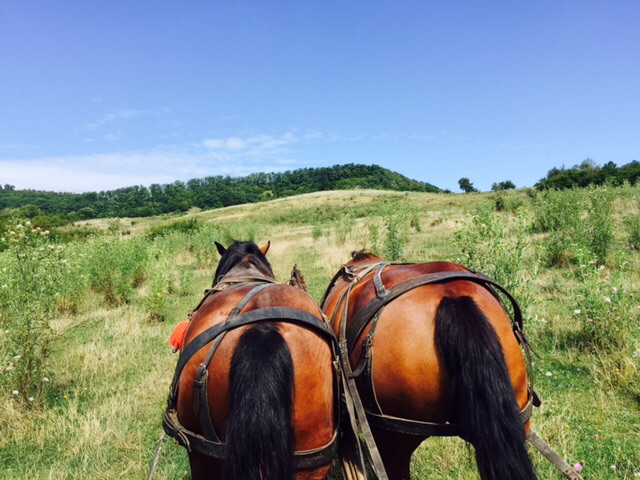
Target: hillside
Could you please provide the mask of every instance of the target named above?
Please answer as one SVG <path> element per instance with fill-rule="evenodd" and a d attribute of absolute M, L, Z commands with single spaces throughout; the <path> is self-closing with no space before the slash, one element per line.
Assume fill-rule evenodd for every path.
<path fill-rule="evenodd" d="M 66 217 L 70 220 L 97 218 L 145 217 L 166 213 L 184 212 L 193 207 L 209 209 L 262 201 L 318 191 L 341 190 L 358 188 L 437 193 L 442 190 L 430 184 L 410 179 L 400 174 L 375 165 L 346 164 L 323 168 L 309 168 L 283 172 L 252 174 L 244 177 L 214 176 L 183 182 L 179 181 L 163 185 L 153 184 L 149 187 L 135 186 L 115 190 L 75 194 L 13 189 L 9 184 L 0 189 L 0 209 L 22 209 L 21 215 L 31 218 L 41 215 Z M 62 223 L 66 218 L 59 218 Z"/>
<path fill-rule="evenodd" d="M 532 426 L 566 461 L 583 465 L 584 479 L 635 478 L 640 471 L 637 427 L 640 423 L 640 340 L 638 296 L 640 292 L 640 186 L 559 191 L 521 191 L 458 195 L 372 190 L 320 192 L 181 215 L 126 219 L 90 219 L 64 229 L 88 234 L 73 236 L 63 243 L 21 220 L 12 220 L 0 261 L 0 423 L 0 478 L 145 478 L 162 429 L 161 417 L 176 361 L 166 338 L 198 303 L 210 283 L 219 258 L 213 240 L 229 245 L 232 238 L 272 242 L 268 257 L 278 280 L 286 283 L 295 263 L 305 276 L 311 296 L 319 302 L 331 279 L 352 252 L 366 247 L 391 260 L 422 261 L 453 260 L 490 275 L 514 294 L 525 314 L 525 331 L 540 357 L 535 357 L 535 389 L 544 403 L 533 412 Z M 418 449 L 412 460 L 412 478 L 479 479 L 472 452 L 459 438 L 431 438 Z M 183 448 L 165 440 L 154 480 L 188 478 L 187 454 Z M 540 480 L 563 479 L 537 451 L 530 452 Z M 329 479 L 342 479 L 336 469 Z"/>

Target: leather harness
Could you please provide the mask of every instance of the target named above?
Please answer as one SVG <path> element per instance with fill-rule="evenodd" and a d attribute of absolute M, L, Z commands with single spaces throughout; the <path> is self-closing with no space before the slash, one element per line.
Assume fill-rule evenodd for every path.
<path fill-rule="evenodd" d="M 540 399 L 534 391 L 533 372 L 531 357 L 532 350 L 526 337 L 523 332 L 523 321 L 521 309 L 511 294 L 500 285 L 480 273 L 468 271 L 440 272 L 420 275 L 387 288 L 381 280 L 382 271 L 389 265 L 412 265 L 401 263 L 377 261 L 349 267 L 345 266 L 336 274 L 329 286 L 322 302 L 323 311 L 330 292 L 338 278 L 344 277 L 351 282 L 338 299 L 332 323 L 335 321 L 339 306 L 344 302 L 339 335 L 340 354 L 342 368 L 355 388 L 354 379 L 364 373 L 365 387 L 373 400 L 374 410 L 364 410 L 368 423 L 378 428 L 399 433 L 421 436 L 461 436 L 458 424 L 426 422 L 395 417 L 383 413 L 377 400 L 372 376 L 373 354 L 372 345 L 376 327 L 384 307 L 393 300 L 413 289 L 423 286 L 461 280 L 474 282 L 484 287 L 499 300 L 506 312 L 510 312 L 498 291 L 508 299 L 513 310 L 513 315 L 509 314 L 514 334 L 525 353 L 529 383 L 528 389 L 529 395 L 527 403 L 519 413 L 524 424 L 529 420 L 533 407 L 541 404 Z M 355 314 L 348 328 L 347 324 L 350 294 L 354 285 L 375 270 L 373 280 L 376 295 Z M 351 371 L 349 356 L 362 332 L 370 323 L 371 327 L 363 341 L 360 358 L 355 370 Z"/>
<path fill-rule="evenodd" d="M 208 367 L 219 345 L 228 331 L 243 326 L 265 321 L 294 323 L 313 330 L 327 340 L 332 350 L 334 373 L 334 397 L 338 406 L 339 375 L 336 351 L 337 341 L 323 314 L 319 312 L 321 319 L 306 311 L 287 307 L 272 307 L 256 309 L 245 313 L 241 313 L 250 300 L 263 290 L 277 282 L 264 276 L 239 279 L 222 280 L 213 288 L 205 291 L 205 296 L 190 316 L 198 310 L 211 296 L 220 291 L 249 285 L 253 287 L 231 311 L 225 321 L 217 324 L 205 330 L 198 335 L 181 351 L 174 374 L 168 399 L 168 405 L 163 415 L 163 427 L 166 433 L 189 451 L 195 450 L 203 454 L 220 460 L 224 458 L 226 445 L 216 433 L 211 420 L 208 398 Z M 188 361 L 201 349 L 210 342 L 211 346 L 204 360 L 198 367 L 193 384 L 194 410 L 199 419 L 204 435 L 188 430 L 180 424 L 177 414 L 178 385 L 180 376 Z M 331 441 L 325 445 L 315 449 L 294 452 L 294 462 L 296 470 L 317 468 L 329 464 L 337 455 L 339 407 L 335 407 L 334 411 L 336 427 Z"/>

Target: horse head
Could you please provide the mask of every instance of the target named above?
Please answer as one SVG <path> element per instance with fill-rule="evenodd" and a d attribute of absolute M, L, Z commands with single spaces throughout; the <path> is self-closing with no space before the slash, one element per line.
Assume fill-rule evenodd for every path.
<path fill-rule="evenodd" d="M 235 241 L 227 248 L 215 241 L 216 246 L 221 258 L 215 273 L 213 287 L 219 282 L 220 278 L 229 273 L 234 267 L 239 266 L 247 270 L 255 270 L 263 276 L 274 278 L 272 268 L 266 257 L 266 254 L 270 246 L 270 241 L 262 247 L 258 247 L 253 241 Z"/>

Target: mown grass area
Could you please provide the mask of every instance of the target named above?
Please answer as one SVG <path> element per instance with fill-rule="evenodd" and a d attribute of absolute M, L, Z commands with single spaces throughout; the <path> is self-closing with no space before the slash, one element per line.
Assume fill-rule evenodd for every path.
<path fill-rule="evenodd" d="M 535 360 L 536 388 L 544 403 L 533 415 L 532 425 L 569 463 L 582 463 L 584 479 L 637 478 L 640 468 L 640 338 L 639 321 L 640 267 L 638 218 L 640 188 L 628 187 L 545 194 L 527 191 L 458 195 L 360 191 L 324 192 L 223 209 L 147 219 L 94 220 L 57 235 L 35 230 L 18 218 L 3 239 L 8 247 L 0 256 L 0 478 L 141 478 L 146 475 L 161 431 L 161 419 L 176 358 L 166 340 L 176 324 L 187 316 L 211 282 L 218 256 L 212 241 L 228 244 L 232 238 L 273 242 L 268 255 L 278 280 L 286 282 L 295 263 L 304 274 L 312 297 L 319 302 L 331 277 L 356 249 L 369 248 L 389 258 L 413 261 L 454 260 L 479 268 L 513 289 L 525 310 L 525 329 L 541 358 Z M 472 453 L 460 439 L 433 438 L 422 445 L 411 463 L 414 478 L 447 479 L 478 479 Z M 154 479 L 189 478 L 186 451 L 166 441 Z M 540 479 L 563 479 L 536 451 L 530 452 Z"/>

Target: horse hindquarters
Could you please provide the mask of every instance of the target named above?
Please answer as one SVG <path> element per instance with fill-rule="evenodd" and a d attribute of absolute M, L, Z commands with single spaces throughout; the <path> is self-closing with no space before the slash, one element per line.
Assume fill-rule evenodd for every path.
<path fill-rule="evenodd" d="M 230 376 L 230 400 L 231 408 L 226 426 L 226 451 L 222 477 L 226 480 L 270 480 L 293 479 L 294 473 L 293 461 L 294 437 L 292 416 L 293 361 L 288 347 L 275 325 L 261 324 L 250 328 L 242 334 L 232 358 Z"/>
<path fill-rule="evenodd" d="M 447 371 L 451 378 L 451 393 L 454 421 L 460 425 L 462 437 L 474 446 L 479 472 L 483 480 L 536 480 L 536 476 L 525 447 L 525 430 L 520 417 L 518 406 L 500 342 L 493 327 L 471 297 L 443 298 L 436 312 L 436 344 Z"/>

